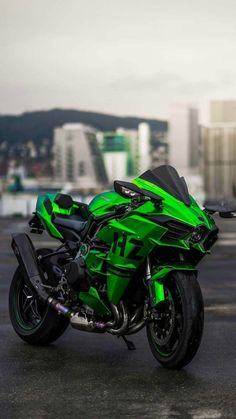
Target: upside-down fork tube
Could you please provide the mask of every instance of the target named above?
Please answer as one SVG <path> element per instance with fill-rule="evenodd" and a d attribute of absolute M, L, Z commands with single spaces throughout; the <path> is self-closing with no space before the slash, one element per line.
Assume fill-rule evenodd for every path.
<path fill-rule="evenodd" d="M 151 300 L 152 305 L 156 305 L 160 302 L 165 300 L 164 285 L 165 278 L 173 271 L 186 271 L 197 272 L 196 268 L 191 264 L 187 262 L 183 261 L 177 261 L 170 264 L 168 264 L 159 266 L 157 270 L 151 278 L 150 277 L 151 292 L 152 302 Z"/>

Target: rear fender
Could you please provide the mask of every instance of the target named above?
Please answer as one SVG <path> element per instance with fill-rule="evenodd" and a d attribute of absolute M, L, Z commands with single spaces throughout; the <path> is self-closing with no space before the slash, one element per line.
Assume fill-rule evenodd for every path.
<path fill-rule="evenodd" d="M 172 264 L 162 265 L 158 267 L 154 274 L 150 278 L 152 298 L 152 305 L 156 305 L 160 302 L 165 300 L 164 285 L 165 280 L 168 275 L 173 271 L 186 271 L 197 272 L 196 268 L 192 265 L 188 263 L 179 261 L 181 262 L 176 262 Z"/>

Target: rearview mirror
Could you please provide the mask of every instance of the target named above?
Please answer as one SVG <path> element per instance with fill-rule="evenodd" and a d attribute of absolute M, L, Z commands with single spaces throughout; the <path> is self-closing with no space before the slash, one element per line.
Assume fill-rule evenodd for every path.
<path fill-rule="evenodd" d="M 204 210 L 210 214 L 213 214 L 218 212 L 220 217 L 225 218 L 232 218 L 236 217 L 236 204 L 231 204 L 224 203 L 220 204 L 210 205 L 205 205 L 205 206 Z"/>

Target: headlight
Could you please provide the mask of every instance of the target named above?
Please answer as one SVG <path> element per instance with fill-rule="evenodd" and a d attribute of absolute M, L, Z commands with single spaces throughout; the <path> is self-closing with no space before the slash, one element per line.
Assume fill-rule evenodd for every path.
<path fill-rule="evenodd" d="M 204 226 L 200 226 L 198 227 L 192 232 L 191 237 L 191 241 L 194 243 L 198 243 L 203 239 L 206 234 L 206 228 Z"/>
<path fill-rule="evenodd" d="M 121 188 L 121 192 L 122 196 L 132 199 L 133 198 L 137 198 L 135 197 L 142 196 L 136 192 L 129 189 L 123 186 Z"/>
<path fill-rule="evenodd" d="M 129 199 L 133 199 L 143 195 L 142 190 L 137 186 L 136 185 L 129 182 L 118 181 L 114 181 L 114 188 L 117 193 L 124 197 Z"/>

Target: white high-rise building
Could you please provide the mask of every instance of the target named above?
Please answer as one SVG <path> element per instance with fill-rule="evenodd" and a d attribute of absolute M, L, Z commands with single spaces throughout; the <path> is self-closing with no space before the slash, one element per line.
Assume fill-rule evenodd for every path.
<path fill-rule="evenodd" d="M 169 144 L 169 164 L 171 165 L 179 172 L 180 176 L 184 176 L 186 180 L 190 194 L 194 196 L 200 204 L 204 202 L 205 198 L 203 183 L 203 177 L 200 165 L 200 130 L 198 120 L 198 110 L 196 107 L 186 104 L 176 104 L 172 106 L 169 122 L 168 142 Z"/>
<path fill-rule="evenodd" d="M 236 197 L 236 101 L 230 100 L 216 100 L 209 103 L 209 123 L 202 127 L 201 133 L 202 137 L 204 178 L 205 188 L 208 198 L 213 199 L 232 199 Z"/>
<path fill-rule="evenodd" d="M 103 133 L 103 135 L 99 140 L 100 146 L 102 150 L 106 169 L 108 176 L 109 182 L 112 183 L 114 179 L 123 179 L 130 180 L 151 168 L 151 155 L 150 157 L 151 146 L 150 142 L 151 136 L 149 124 L 145 123 L 140 123 L 138 126 L 138 130 L 131 130 L 120 127 L 114 132 Z"/>
<path fill-rule="evenodd" d="M 169 148 L 169 163 L 184 175 L 198 172 L 199 158 L 199 138 L 198 111 L 195 107 L 184 104 L 177 104 L 172 107 L 169 123 L 169 132 L 168 136 Z"/>
<path fill-rule="evenodd" d="M 114 180 L 121 180 L 125 178 L 126 178 L 127 166 L 127 153 L 123 151 L 120 151 L 116 152 L 110 152 L 104 153 L 104 161 L 108 177 L 109 183 L 112 184 Z"/>
<path fill-rule="evenodd" d="M 127 173 L 127 146 L 126 141 L 127 141 L 126 137 L 122 134 L 114 132 L 108 132 L 103 134 L 103 138 L 101 146 L 106 170 L 108 178 L 110 184 L 112 184 L 114 180 L 120 180 L 125 178 Z"/>
<path fill-rule="evenodd" d="M 132 179 L 140 174 L 139 167 L 139 152 L 138 147 L 139 141 L 138 134 L 138 130 L 132 129 L 127 129 L 120 127 L 116 130 L 117 133 L 125 136 L 126 138 L 126 144 L 127 162 L 126 169 L 127 179 Z"/>
<path fill-rule="evenodd" d="M 204 178 L 205 188 L 208 198 L 213 199 L 223 199 L 225 198 L 230 199 L 235 198 L 236 194 L 236 123 L 224 123 L 216 124 L 217 123 L 209 125 L 208 127 L 202 127 L 203 156 Z"/>
<path fill-rule="evenodd" d="M 138 166 L 139 174 L 143 173 L 151 167 L 151 157 L 150 153 L 151 149 L 150 143 L 151 135 L 150 131 L 150 127 L 148 123 L 143 122 L 139 124 L 138 129 Z"/>
<path fill-rule="evenodd" d="M 55 179 L 63 184 L 72 184 L 72 186 L 81 190 L 94 190 L 107 184 L 107 177 L 101 153 L 97 143 L 96 134 L 94 129 L 82 124 L 69 123 L 62 126 L 62 127 L 54 129 L 54 175 Z"/>

